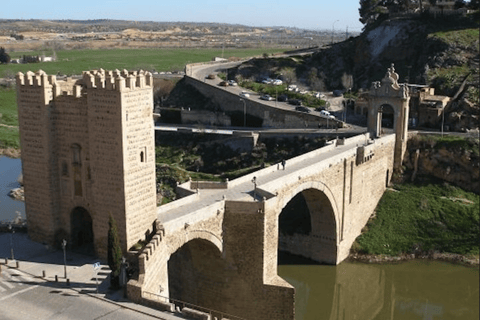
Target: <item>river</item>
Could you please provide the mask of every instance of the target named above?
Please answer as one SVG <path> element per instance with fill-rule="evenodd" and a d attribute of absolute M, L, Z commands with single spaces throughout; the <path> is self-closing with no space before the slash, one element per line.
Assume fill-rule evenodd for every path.
<path fill-rule="evenodd" d="M 292 262 L 287 256 L 278 267 L 278 274 L 296 288 L 296 320 L 417 320 L 479 320 L 479 268 L 471 268 L 442 262 L 417 260 L 395 264 L 376 265 L 344 262 L 337 266 L 315 265 L 301 264 L 285 264 L 284 260 Z M 7 192 L 19 186 L 17 179 L 21 172 L 21 160 L 0 156 L 0 221 L 11 221 L 19 214 L 25 218 L 24 203 L 10 198 Z"/>
<path fill-rule="evenodd" d="M 396 264 L 376 265 L 344 262 L 337 266 L 313 265 L 280 265 L 277 273 L 296 288 L 296 320 L 367 320 L 461 320 L 479 320 L 479 273 L 478 268 L 467 267 L 436 261 L 415 260 Z"/>
<path fill-rule="evenodd" d="M 11 189 L 21 187 L 17 180 L 21 173 L 21 160 L 9 158 L 4 156 L 0 156 L 0 221 L 12 221 L 19 215 L 25 220 L 25 207 L 24 202 L 15 200 L 8 196 Z"/>

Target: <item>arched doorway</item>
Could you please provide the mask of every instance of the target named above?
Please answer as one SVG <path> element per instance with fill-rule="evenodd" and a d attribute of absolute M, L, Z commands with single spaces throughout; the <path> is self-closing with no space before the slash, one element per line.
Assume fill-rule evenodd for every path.
<path fill-rule="evenodd" d="M 394 114 L 395 114 L 394 110 L 392 106 L 388 104 L 382 104 L 378 109 L 378 122 L 381 127 L 380 133 L 382 134 L 386 131 L 392 132 L 393 131 L 391 130 L 395 128 L 395 119 L 396 121 Z"/>
<path fill-rule="evenodd" d="M 87 210 L 81 207 L 77 207 L 72 210 L 71 217 L 71 246 L 74 251 L 85 254 L 91 255 L 95 255 L 94 248 L 94 237 L 91 217 Z"/>
<path fill-rule="evenodd" d="M 335 264 L 337 256 L 337 248 L 336 241 L 337 237 L 336 224 L 334 212 L 332 205 L 328 197 L 320 190 L 309 188 L 295 195 L 285 206 L 282 210 L 279 216 L 278 241 L 278 262 L 281 264 L 289 264 L 288 259 L 294 259 L 296 263 L 310 264 L 311 263 L 320 263 Z"/>

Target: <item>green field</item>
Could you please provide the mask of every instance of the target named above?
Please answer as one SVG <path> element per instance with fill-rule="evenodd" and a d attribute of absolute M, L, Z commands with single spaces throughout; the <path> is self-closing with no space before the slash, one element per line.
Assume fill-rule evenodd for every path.
<path fill-rule="evenodd" d="M 87 50 L 68 50 L 56 52 L 57 57 L 57 61 L 53 62 L 49 62 L 25 64 L 16 64 L 0 65 L 0 77 L 10 76 L 20 71 L 20 72 L 43 70 L 48 74 L 63 74 L 68 75 L 79 74 L 83 71 L 102 68 L 108 70 L 120 69 L 135 70 L 140 69 L 162 71 L 182 71 L 185 65 L 190 63 L 211 61 L 214 56 L 222 56 L 222 49 L 179 49 L 162 48 L 158 49 L 109 49 Z M 222 57 L 227 58 L 235 57 L 242 58 L 254 56 L 260 56 L 264 53 L 275 53 L 282 52 L 282 49 L 272 49 L 265 48 L 261 49 L 225 49 Z M 47 56 L 52 53 L 46 51 L 42 52 L 16 52 L 10 53 L 12 59 L 21 57 L 23 54 L 32 55 L 42 55 L 44 52 Z"/>
<path fill-rule="evenodd" d="M 8 147 L 19 148 L 18 116 L 16 102 L 16 92 L 14 88 L 6 88 L 0 87 L 0 148 L 4 148 Z"/>
<path fill-rule="evenodd" d="M 479 256 L 479 196 L 473 193 L 467 192 L 446 183 L 427 182 L 422 184 L 407 184 L 395 185 L 393 191 L 386 191 L 376 209 L 376 215 L 367 225 L 354 247 L 355 251 L 368 254 L 374 254 L 397 255 L 405 253 L 427 252 L 433 251 Z"/>

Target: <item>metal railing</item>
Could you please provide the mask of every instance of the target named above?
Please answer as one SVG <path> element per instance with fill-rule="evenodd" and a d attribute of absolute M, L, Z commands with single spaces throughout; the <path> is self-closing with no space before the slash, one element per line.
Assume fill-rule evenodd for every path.
<path fill-rule="evenodd" d="M 148 296 L 150 300 L 158 301 L 164 303 L 169 304 L 173 304 L 176 310 L 178 306 L 181 310 L 184 308 L 188 308 L 208 314 L 214 319 L 214 317 L 219 319 L 240 320 L 247 320 L 247 319 L 236 316 L 220 311 L 211 309 L 196 305 L 183 301 L 176 299 L 170 298 L 159 294 L 143 291 L 144 295 Z"/>

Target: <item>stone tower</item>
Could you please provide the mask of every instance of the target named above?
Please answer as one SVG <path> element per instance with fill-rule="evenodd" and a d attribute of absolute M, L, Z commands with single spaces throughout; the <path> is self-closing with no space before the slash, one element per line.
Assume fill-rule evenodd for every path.
<path fill-rule="evenodd" d="M 151 229 L 156 216 L 156 201 L 154 133 L 152 114 L 153 110 L 153 80 L 150 72 L 106 71 L 101 69 L 82 73 L 82 77 L 59 80 L 40 71 L 36 73 L 17 74 L 17 96 L 25 192 L 26 211 L 29 235 L 33 240 L 57 246 L 62 239 L 66 239 L 70 248 L 106 257 L 109 215 L 113 216 L 117 223 L 119 235 L 124 252 L 137 242 L 145 238 L 145 233 Z"/>

